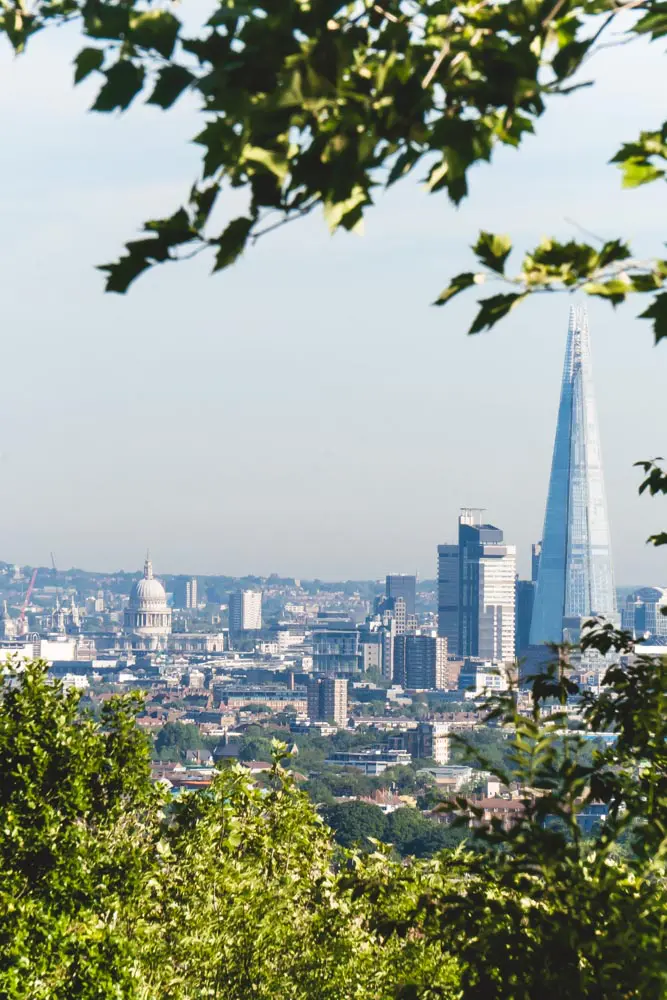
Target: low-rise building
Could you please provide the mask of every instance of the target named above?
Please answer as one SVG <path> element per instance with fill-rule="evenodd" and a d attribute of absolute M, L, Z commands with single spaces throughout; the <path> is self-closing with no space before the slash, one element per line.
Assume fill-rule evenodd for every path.
<path fill-rule="evenodd" d="M 388 768 L 400 765 L 409 765 L 413 759 L 406 750 L 367 749 L 358 751 L 340 751 L 332 753 L 325 761 L 326 765 L 342 767 L 352 767 L 362 771 L 365 775 L 372 776 L 381 774 Z"/>

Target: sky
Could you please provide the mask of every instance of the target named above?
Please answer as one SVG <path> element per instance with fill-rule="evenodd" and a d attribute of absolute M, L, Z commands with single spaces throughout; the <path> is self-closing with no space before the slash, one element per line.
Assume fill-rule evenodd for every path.
<path fill-rule="evenodd" d="M 0 559 L 25 564 L 72 566 L 101 570 L 136 569 L 150 546 L 156 573 L 280 574 L 328 579 L 378 578 L 392 571 L 435 577 L 437 544 L 454 540 L 459 507 L 478 505 L 518 548 L 519 572 L 529 573 L 530 543 L 541 536 L 570 299 L 546 295 L 528 301 L 489 334 L 465 336 L 475 311 L 473 295 L 461 296 L 443 310 L 429 305 L 454 273 L 472 268 L 469 247 L 480 228 L 511 233 L 518 248 L 530 248 L 542 235 L 581 238 L 580 227 L 606 238 L 628 236 L 640 257 L 664 253 L 665 185 L 623 192 L 618 171 L 607 163 L 620 144 L 663 121 L 664 57 L 659 46 L 643 44 L 603 50 L 589 66 L 598 85 L 555 101 L 521 151 L 506 150 L 471 173 L 471 195 L 458 210 L 411 178 L 378 198 L 361 235 L 329 234 L 320 215 L 267 235 L 232 268 L 214 277 L 205 258 L 152 270 L 123 297 L 105 294 L 97 265 L 113 260 L 145 219 L 169 214 L 181 203 L 197 174 L 198 152 L 189 140 L 200 129 L 195 106 L 184 101 L 168 114 L 138 104 L 124 115 L 92 115 L 94 82 L 73 89 L 71 60 L 79 47 L 72 31 L 38 35 L 19 59 L 0 42 L 0 321 L 3 373 L 0 401 L 0 475 L 3 480 Z M 665 453 L 667 345 L 655 347 L 639 301 L 616 310 L 595 299 L 589 303 L 594 372 L 617 584 L 667 584 L 666 551 L 645 545 L 646 535 L 667 527 L 665 502 L 636 495 L 640 477 L 632 462 Z M 229 195 L 229 215 L 239 206 Z"/>

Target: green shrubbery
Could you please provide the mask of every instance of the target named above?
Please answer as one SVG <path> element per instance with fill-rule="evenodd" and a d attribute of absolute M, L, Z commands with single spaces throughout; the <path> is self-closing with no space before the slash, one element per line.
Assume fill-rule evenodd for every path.
<path fill-rule="evenodd" d="M 405 808 L 379 820 L 376 843 L 361 851 L 341 848 L 281 763 L 287 750 L 278 744 L 268 789 L 257 789 L 241 765 L 223 769 L 207 793 L 188 793 L 173 801 L 149 779 L 149 744 L 134 723 L 139 702 L 135 695 L 109 701 L 99 721 L 79 716 L 77 696 L 48 681 L 44 663 L 34 663 L 10 678 L 0 705 L 0 749 L 4 766 L 0 788 L 0 996 L 18 1000 L 258 998 L 277 1000 L 388 1000 L 392 997 L 552 998 L 661 998 L 667 989 L 664 937 L 667 800 L 667 673 L 664 664 L 639 659 L 632 668 L 610 670 L 605 695 L 584 702 L 586 726 L 617 729 L 617 745 L 580 764 L 580 736 L 562 737 L 562 720 L 538 721 L 542 698 L 566 698 L 568 678 L 537 684 L 533 718 L 517 717 L 510 699 L 495 706 L 495 715 L 515 728 L 505 781 L 518 780 L 524 789 L 521 821 L 507 831 L 494 824 L 475 831 L 474 851 L 461 844 L 428 860 L 395 860 L 394 850 L 378 843 L 384 836 L 417 855 L 429 855 L 437 827 Z M 582 804 L 593 797 L 608 803 L 609 819 L 593 839 L 584 840 L 575 818 Z M 341 841 L 354 845 L 353 812 L 373 807 L 355 802 L 348 807 L 344 837 L 336 805 L 328 813 Z M 456 839 L 472 833 L 465 827 L 443 832 Z M 475 812 L 460 801 L 461 820 Z"/>

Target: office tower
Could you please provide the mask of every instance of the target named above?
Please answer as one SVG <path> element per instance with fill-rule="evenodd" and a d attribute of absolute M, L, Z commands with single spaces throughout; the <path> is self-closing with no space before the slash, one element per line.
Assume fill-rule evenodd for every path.
<path fill-rule="evenodd" d="M 355 628 L 339 629 L 328 628 L 313 631 L 313 671 L 331 677 L 338 674 L 354 674 L 359 673 L 362 667 L 362 655 L 360 643 L 360 634 Z"/>
<path fill-rule="evenodd" d="M 230 632 L 235 632 L 262 629 L 262 591 L 239 590 L 229 594 L 229 624 Z"/>
<path fill-rule="evenodd" d="M 515 634 L 515 647 L 516 655 L 519 656 L 526 652 L 530 643 L 530 630 L 536 585 L 533 580 L 516 580 L 516 611 Z"/>
<path fill-rule="evenodd" d="M 402 598 L 405 603 L 405 612 L 406 616 L 412 616 L 415 614 L 416 594 L 416 576 L 403 574 L 386 575 L 386 583 L 385 590 L 386 598 L 391 599 Z"/>
<path fill-rule="evenodd" d="M 627 597 L 621 612 L 621 627 L 631 632 L 636 638 L 667 636 L 667 616 L 662 614 L 662 609 L 667 606 L 667 593 L 661 588 L 645 587 L 637 590 Z"/>
<path fill-rule="evenodd" d="M 541 541 L 532 544 L 531 555 L 531 581 L 536 584 L 538 577 L 540 559 L 542 548 L 542 544 Z"/>
<path fill-rule="evenodd" d="M 196 578 L 180 577 L 174 581 L 173 588 L 173 607 L 180 609 L 195 609 L 198 605 L 198 587 Z"/>
<path fill-rule="evenodd" d="M 348 714 L 348 682 L 346 678 L 312 677 L 308 679 L 307 690 L 307 705 L 308 717 L 311 722 L 324 721 L 335 723 L 340 726 L 346 726 Z"/>
<path fill-rule="evenodd" d="M 417 633 L 397 635 L 394 640 L 394 682 L 409 690 L 444 690 L 447 685 L 447 638 L 438 637 L 436 633 Z"/>
<path fill-rule="evenodd" d="M 504 543 L 502 531 L 493 525 L 480 523 L 480 509 L 466 508 L 459 519 L 459 655 L 495 661 L 513 661 L 515 654 L 516 547 Z"/>
<path fill-rule="evenodd" d="M 459 554 L 458 545 L 452 544 L 438 545 L 438 635 L 447 639 L 449 652 L 456 654 L 459 649 Z"/>
<path fill-rule="evenodd" d="M 556 431 L 530 637 L 531 646 L 563 641 L 564 629 L 578 629 L 582 618 L 598 615 L 616 619 L 616 603 L 599 437 L 592 381 L 589 336 L 586 312 L 582 309 L 571 309 Z"/>

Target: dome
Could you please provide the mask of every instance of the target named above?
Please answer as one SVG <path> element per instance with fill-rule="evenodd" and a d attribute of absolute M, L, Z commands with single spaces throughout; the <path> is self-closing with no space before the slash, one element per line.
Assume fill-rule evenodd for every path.
<path fill-rule="evenodd" d="M 145 564 L 143 577 L 134 583 L 130 593 L 129 608 L 133 610 L 141 610 L 154 611 L 167 609 L 167 601 L 165 589 L 161 583 L 153 577 L 152 565 L 151 560 L 147 558 Z"/>

